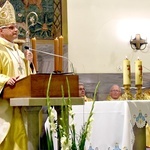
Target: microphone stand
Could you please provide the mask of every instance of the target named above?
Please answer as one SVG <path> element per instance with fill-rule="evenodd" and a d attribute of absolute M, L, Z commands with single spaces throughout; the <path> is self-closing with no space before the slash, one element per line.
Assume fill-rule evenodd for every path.
<path fill-rule="evenodd" d="M 63 58 L 69 61 L 70 63 L 72 72 L 62 73 L 60 72 L 62 71 L 53 71 L 55 75 L 56 74 L 75 74 L 74 71 L 73 63 L 67 58 L 67 57 L 55 54 L 46 52 L 43 51 L 30 48 L 27 46 L 23 47 L 27 50 L 36 51 L 40 53 L 46 54 L 49 55 Z"/>

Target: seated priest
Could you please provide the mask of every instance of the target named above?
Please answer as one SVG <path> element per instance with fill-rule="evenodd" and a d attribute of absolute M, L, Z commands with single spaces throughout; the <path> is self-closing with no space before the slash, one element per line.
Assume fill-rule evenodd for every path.
<path fill-rule="evenodd" d="M 9 100 L 7 99 L 2 98 L 2 92 L 5 85 L 13 87 L 17 81 L 27 76 L 32 73 L 30 68 L 30 64 L 32 61 L 33 57 L 32 53 L 29 51 L 26 51 L 25 55 L 21 50 L 18 49 L 18 45 L 14 44 L 14 38 L 15 40 L 18 36 L 18 30 L 16 24 L 15 12 L 13 7 L 11 3 L 7 0 L 6 1 L 2 7 L 0 7 L 0 97 L 0 150 L 27 150 L 27 136 L 20 107 L 11 107 L 9 103 Z"/>
<path fill-rule="evenodd" d="M 84 84 L 83 83 L 79 83 L 79 96 L 84 98 L 85 102 L 93 101 L 93 99 L 91 98 L 89 98 L 86 96 Z"/>
<path fill-rule="evenodd" d="M 106 100 L 120 100 L 121 98 L 121 93 L 122 95 L 121 91 L 121 88 L 118 86 L 120 85 L 114 84 L 110 89 L 109 95 L 107 96 Z"/>

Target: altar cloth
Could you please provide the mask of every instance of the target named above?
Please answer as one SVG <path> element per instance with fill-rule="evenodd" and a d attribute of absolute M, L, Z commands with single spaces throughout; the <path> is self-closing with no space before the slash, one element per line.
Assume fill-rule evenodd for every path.
<path fill-rule="evenodd" d="M 145 126 L 146 122 L 150 125 L 150 100 L 127 100 L 125 101 L 96 101 L 95 103 L 94 110 L 94 114 L 93 116 L 94 120 L 92 124 L 92 128 L 91 133 L 90 140 L 87 140 L 86 145 L 86 150 L 132 150 L 135 138 L 134 136 L 133 127 L 136 124 L 138 128 L 141 128 Z M 75 114 L 75 121 L 77 133 L 79 134 L 82 126 L 86 120 L 87 122 L 87 118 L 91 109 L 92 103 L 93 102 L 85 102 L 85 105 L 81 106 L 73 106 L 73 111 Z"/>

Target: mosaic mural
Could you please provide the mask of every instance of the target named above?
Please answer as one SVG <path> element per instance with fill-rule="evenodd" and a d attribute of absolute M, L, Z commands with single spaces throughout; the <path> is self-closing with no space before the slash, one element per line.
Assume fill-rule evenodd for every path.
<path fill-rule="evenodd" d="M 38 39 L 54 39 L 55 36 L 60 35 L 61 35 L 62 30 L 61 8 L 61 0 L 10 0 L 14 7 L 16 12 L 16 17 L 19 30 L 19 38 L 22 39 L 26 38 L 26 36 L 29 36 L 30 38 L 35 37 Z M 1 5 L 6 1 L 1 0 Z"/>

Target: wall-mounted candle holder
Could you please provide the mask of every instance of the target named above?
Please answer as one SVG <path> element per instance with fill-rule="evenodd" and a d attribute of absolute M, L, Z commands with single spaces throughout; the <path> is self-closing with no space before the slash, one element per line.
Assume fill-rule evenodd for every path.
<path fill-rule="evenodd" d="M 144 50 L 146 48 L 147 44 L 148 44 L 146 40 L 141 38 L 140 34 L 136 34 L 135 38 L 130 40 L 130 44 L 132 49 L 135 50 Z"/>

